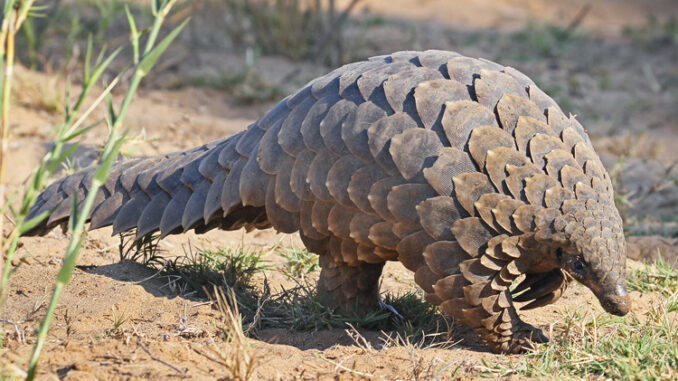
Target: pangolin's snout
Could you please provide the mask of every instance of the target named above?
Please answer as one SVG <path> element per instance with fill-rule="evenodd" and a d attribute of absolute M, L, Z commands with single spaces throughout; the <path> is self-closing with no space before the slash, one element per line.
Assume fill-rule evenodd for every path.
<path fill-rule="evenodd" d="M 599 297 L 600 303 L 607 312 L 619 316 L 624 316 L 630 311 L 631 301 L 626 288 L 625 282 L 620 282 L 613 288 L 612 292 L 608 292 L 600 296 Z"/>

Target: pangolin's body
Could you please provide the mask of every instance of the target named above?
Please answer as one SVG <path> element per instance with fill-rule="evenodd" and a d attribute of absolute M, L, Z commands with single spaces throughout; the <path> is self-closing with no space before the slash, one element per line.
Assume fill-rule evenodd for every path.
<path fill-rule="evenodd" d="M 192 229 L 201 232 L 214 228 L 271 227 L 286 233 L 298 232 L 309 250 L 320 255 L 321 274 L 318 286 L 324 301 L 344 313 L 360 313 L 377 306 L 379 277 L 385 261 L 396 260 L 415 273 L 415 281 L 425 290 L 427 300 L 475 330 L 494 351 L 519 351 L 528 339 L 545 339 L 540 333 L 519 320 L 512 300 L 531 301 L 531 308 L 555 301 L 565 288 L 569 273 L 593 290 L 608 311 L 623 315 L 628 309 L 624 271 L 625 245 L 620 217 L 615 208 L 610 180 L 580 123 L 568 116 L 526 76 L 512 68 L 447 52 L 399 52 L 347 65 L 315 80 L 282 101 L 244 132 L 188 151 L 117 164 L 100 191 L 91 218 L 91 228 L 113 225 L 113 233 L 136 229 L 139 237 L 159 230 L 163 236 Z M 70 197 L 84 198 L 94 170 L 86 169 L 52 184 L 40 197 L 31 215 L 56 207 L 47 220 L 31 233 L 39 235 L 66 221 L 72 202 L 63 202 Z M 512 296 L 507 287 L 522 274 L 527 276 Z"/>

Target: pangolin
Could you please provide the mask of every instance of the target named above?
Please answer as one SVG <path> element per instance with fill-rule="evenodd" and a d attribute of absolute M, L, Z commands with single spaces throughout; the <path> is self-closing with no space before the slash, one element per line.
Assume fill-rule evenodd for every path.
<path fill-rule="evenodd" d="M 321 271 L 317 287 L 323 302 L 344 314 L 361 314 L 378 307 L 378 283 L 385 261 L 399 261 L 413 273 L 427 300 L 476 332 L 494 352 L 519 352 L 532 342 L 548 340 L 539 330 L 520 320 L 513 302 L 530 302 L 521 309 L 538 307 L 557 301 L 572 277 L 591 289 L 607 312 L 624 316 L 631 306 L 625 283 L 625 242 L 620 215 L 614 205 L 612 184 L 583 127 L 518 70 L 483 59 L 475 59 L 444 51 L 407 51 L 349 64 L 314 80 L 283 100 L 243 132 L 187 151 L 119 163 L 113 167 L 105 185 L 100 190 L 90 217 L 91 229 L 112 225 L 113 234 L 135 229 L 138 238 L 159 230 L 161 237 L 193 229 L 199 233 L 213 229 L 270 228 L 286 233 L 298 232 L 308 250 L 319 255 Z M 73 197 L 82 202 L 95 170 L 86 168 L 51 184 L 39 197 L 29 216 L 54 209 L 30 234 L 43 234 L 67 220 Z"/>

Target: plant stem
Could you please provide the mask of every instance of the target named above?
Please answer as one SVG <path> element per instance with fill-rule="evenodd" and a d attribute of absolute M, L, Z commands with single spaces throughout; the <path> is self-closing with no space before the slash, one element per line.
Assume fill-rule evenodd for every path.
<path fill-rule="evenodd" d="M 10 127 L 9 114 L 11 102 L 11 87 L 15 54 L 15 35 L 25 20 L 35 0 L 6 0 L 0 30 L 0 61 L 4 66 L 2 76 L 2 91 L 0 99 L 0 210 L 5 210 L 6 204 L 6 195 L 5 172 L 9 143 L 9 131 Z M 4 273 L 8 271 L 5 267 L 11 266 L 11 256 L 5 259 L 4 212 L 0 212 L 0 272 Z M 4 280 L 0 293 L 4 293 L 6 285 Z M 0 309 L 2 306 L 3 297 L 0 297 Z M 12 242 L 12 247 L 16 248 L 16 243 Z M 3 338 L 0 334 L 0 343 Z"/>
<path fill-rule="evenodd" d="M 64 287 L 68 284 L 71 278 L 76 259 L 84 238 L 84 225 L 91 210 L 99 188 L 104 183 L 96 179 L 93 179 L 91 189 L 86 198 L 83 207 L 77 214 L 76 223 L 71 229 L 72 236 L 69 242 L 65 257 L 64 262 L 57 276 L 53 293 L 44 318 L 41 324 L 33 351 L 30 360 L 26 379 L 31 380 L 34 378 L 41 351 L 57 304 Z M 117 141 L 109 140 L 107 146 L 117 145 Z M 110 155 L 115 153 L 108 146 Z"/>
<path fill-rule="evenodd" d="M 136 71 L 130 83 L 128 91 L 125 96 L 123 100 L 119 111 L 117 115 L 113 124 L 113 131 L 117 130 L 122 124 L 124 117 L 138 87 L 143 76 L 137 71 Z"/>
<path fill-rule="evenodd" d="M 18 240 L 19 238 L 17 234 L 16 236 L 10 237 L 9 240 L 10 244 L 7 252 L 8 257 L 2 269 L 2 276 L 0 286 L 0 312 L 2 311 L 6 300 L 7 294 L 6 289 L 9 282 L 9 278 L 11 270 L 11 263 L 12 257 L 15 252 L 18 245 Z M 2 265 L 3 261 L 0 261 L 0 265 Z"/>
<path fill-rule="evenodd" d="M 125 134 L 120 135 L 119 130 L 122 126 L 125 115 L 142 79 L 148 72 L 162 53 L 181 30 L 186 22 L 179 26 L 154 49 L 154 44 L 163 20 L 176 0 L 170 0 L 155 15 L 155 20 L 145 50 L 142 61 L 138 64 L 117 115 L 112 111 L 110 123 L 110 132 L 98 165 L 95 171 L 86 197 L 80 209 L 74 200 L 69 221 L 69 230 L 71 237 L 62 266 L 57 275 L 53 294 L 45 316 L 40 326 L 36 343 L 35 343 L 29 364 L 26 380 L 30 381 L 34 379 L 39 359 L 56 306 L 63 289 L 71 280 L 78 255 L 85 237 L 85 224 L 93 207 L 98 191 L 105 181 L 113 162 L 118 155 L 120 148 L 125 139 Z M 138 44 L 137 40 L 132 44 Z"/>
<path fill-rule="evenodd" d="M 9 117 L 11 86 L 11 81 L 13 73 L 14 53 L 15 27 L 15 20 L 17 17 L 17 11 L 13 8 L 3 21 L 3 27 L 7 25 L 7 31 L 2 42 L 4 47 L 5 55 L 2 85 L 2 91 L 0 123 L 0 205 L 4 205 L 6 201 L 5 193 L 6 189 L 5 178 L 5 171 L 7 154 L 9 143 Z M 4 254 L 4 213 L 0 213 L 0 253 Z"/>
<path fill-rule="evenodd" d="M 29 363 L 29 368 L 27 373 L 26 380 L 30 380 L 34 379 L 37 368 L 37 363 L 48 332 L 48 327 L 50 326 L 52 317 L 58 301 L 65 285 L 57 281 L 55 285 L 53 293 L 44 318 L 41 324 L 33 351 Z"/>

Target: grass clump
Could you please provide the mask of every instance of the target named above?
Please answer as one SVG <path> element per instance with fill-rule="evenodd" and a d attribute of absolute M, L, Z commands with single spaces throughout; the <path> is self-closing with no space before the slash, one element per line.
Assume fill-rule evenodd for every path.
<path fill-rule="evenodd" d="M 229 288 L 252 290 L 251 280 L 255 274 L 260 273 L 269 268 L 264 259 L 266 252 L 241 246 L 235 249 L 225 248 L 214 250 L 197 248 L 195 251 L 189 247 L 189 252 L 185 255 L 177 258 L 169 263 L 169 271 L 180 275 L 193 288 L 197 291 L 201 291 L 207 285 L 223 285 Z"/>
<path fill-rule="evenodd" d="M 303 283 L 306 275 L 319 270 L 318 256 L 303 248 L 279 248 L 278 254 L 285 259 L 282 270 L 284 274 L 291 278 L 300 278 Z"/>
<path fill-rule="evenodd" d="M 659 255 L 656 261 L 651 264 L 646 263 L 643 268 L 632 271 L 628 278 L 627 284 L 630 290 L 639 291 L 645 293 L 655 293 L 660 295 L 666 299 L 668 313 L 678 310 L 678 271 L 669 263 Z"/>
<path fill-rule="evenodd" d="M 393 307 L 402 317 L 391 317 L 389 321 L 383 321 L 384 326 L 380 328 L 384 330 L 389 329 L 399 334 L 401 338 L 408 342 L 417 343 L 421 347 L 434 346 L 445 346 L 451 344 L 451 340 L 453 336 L 453 323 L 450 317 L 441 312 L 438 307 L 431 304 L 424 300 L 423 292 L 419 290 L 412 290 L 400 295 L 394 295 L 386 294 L 384 297 L 384 303 Z"/>
<path fill-rule="evenodd" d="M 263 259 L 264 254 L 260 251 L 248 249 L 241 247 L 235 250 L 228 249 L 214 250 L 210 250 L 202 249 L 198 250 L 201 260 L 198 265 L 199 270 L 206 271 L 215 271 L 224 274 L 229 281 L 229 284 L 248 283 L 250 282 L 254 274 L 261 272 L 268 268 Z"/>
<path fill-rule="evenodd" d="M 160 239 L 159 233 L 153 233 L 143 237 L 137 238 L 135 230 L 119 233 L 119 247 L 120 261 L 136 261 L 146 266 L 153 267 L 164 264 L 161 255 L 163 251 L 160 249 L 158 244 Z"/>

